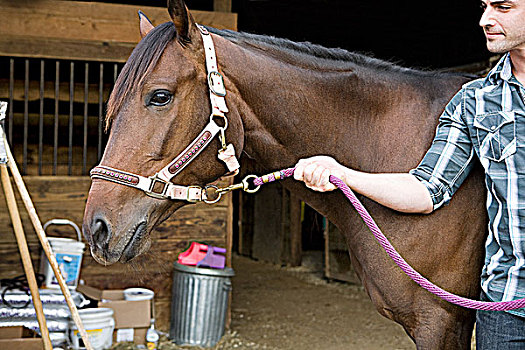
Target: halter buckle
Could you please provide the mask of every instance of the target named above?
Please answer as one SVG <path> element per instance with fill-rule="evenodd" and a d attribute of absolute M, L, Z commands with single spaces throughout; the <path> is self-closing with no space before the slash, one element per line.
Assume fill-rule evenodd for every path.
<path fill-rule="evenodd" d="M 166 194 L 169 184 L 169 182 L 159 178 L 157 173 L 155 175 L 148 178 L 152 181 L 151 182 L 148 190 L 145 190 L 145 193 L 149 196 L 158 199 L 165 199 L 167 198 Z M 158 186 L 160 185 L 161 187 Z"/>
<path fill-rule="evenodd" d="M 208 83 L 210 91 L 217 96 L 221 97 L 225 97 L 226 95 L 226 90 L 223 77 L 222 74 L 217 71 L 210 71 L 208 75 Z"/>
<path fill-rule="evenodd" d="M 187 191 L 186 200 L 187 201 L 191 203 L 196 203 L 200 201 L 204 201 L 202 198 L 202 187 L 195 185 L 191 185 L 187 187 Z M 190 198 L 190 190 L 192 189 L 197 189 L 201 191 L 201 198 L 199 199 L 194 199 Z"/>

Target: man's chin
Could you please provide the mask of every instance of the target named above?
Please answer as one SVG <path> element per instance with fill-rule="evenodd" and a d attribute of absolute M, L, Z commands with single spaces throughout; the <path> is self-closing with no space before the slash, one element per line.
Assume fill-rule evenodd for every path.
<path fill-rule="evenodd" d="M 501 45 L 496 45 L 489 43 L 487 43 L 487 47 L 488 51 L 494 54 L 503 54 L 509 51 L 510 49 L 506 47 L 502 47 Z"/>

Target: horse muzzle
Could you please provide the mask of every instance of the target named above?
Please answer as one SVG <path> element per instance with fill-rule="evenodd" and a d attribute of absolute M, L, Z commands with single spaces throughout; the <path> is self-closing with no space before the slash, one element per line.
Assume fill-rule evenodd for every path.
<path fill-rule="evenodd" d="M 94 259 L 99 263 L 103 265 L 110 265 L 119 261 L 123 263 L 128 262 L 149 249 L 150 245 L 147 221 L 143 220 L 126 230 L 118 233 L 108 222 L 105 218 L 99 216 L 95 216 L 90 224 L 85 222 L 83 227 L 84 231 L 84 235 L 90 246 L 91 253 Z"/>

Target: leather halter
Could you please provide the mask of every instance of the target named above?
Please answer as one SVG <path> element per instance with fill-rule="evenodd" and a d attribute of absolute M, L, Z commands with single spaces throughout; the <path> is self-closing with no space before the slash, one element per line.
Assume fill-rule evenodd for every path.
<path fill-rule="evenodd" d="M 170 181 L 178 174 L 208 146 L 215 136 L 219 135 L 222 147 L 218 152 L 218 158 L 225 163 L 229 171 L 228 175 L 236 175 L 240 167 L 232 144 L 226 144 L 225 131 L 229 125 L 225 114 L 228 110 L 225 100 L 226 91 L 223 78 L 219 71 L 212 37 L 203 26 L 197 25 L 200 31 L 203 40 L 208 77 L 207 79 L 212 110 L 209 122 L 197 137 L 190 143 L 188 147 L 173 159 L 168 165 L 152 176 L 147 177 L 101 165 L 97 166 L 91 170 L 90 175 L 92 179 L 102 179 L 142 190 L 149 196 L 160 199 L 184 200 L 191 202 L 203 201 L 207 203 L 216 203 L 220 198 L 222 193 L 232 190 L 231 186 L 223 190 L 211 185 L 203 187 L 194 185 L 190 186 L 176 185 Z M 207 193 L 210 188 L 215 192 L 213 198 L 209 198 Z M 222 119 L 223 127 L 215 123 L 218 119 Z M 244 187 L 248 188 L 247 182 L 243 181 Z"/>

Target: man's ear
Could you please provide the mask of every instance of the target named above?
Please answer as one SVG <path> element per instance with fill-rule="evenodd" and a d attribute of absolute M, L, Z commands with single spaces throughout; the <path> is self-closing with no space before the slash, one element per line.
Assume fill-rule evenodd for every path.
<path fill-rule="evenodd" d="M 140 34 L 143 39 L 154 27 L 150 20 L 147 17 L 143 12 L 139 10 L 138 12 L 139 20 Z"/>

